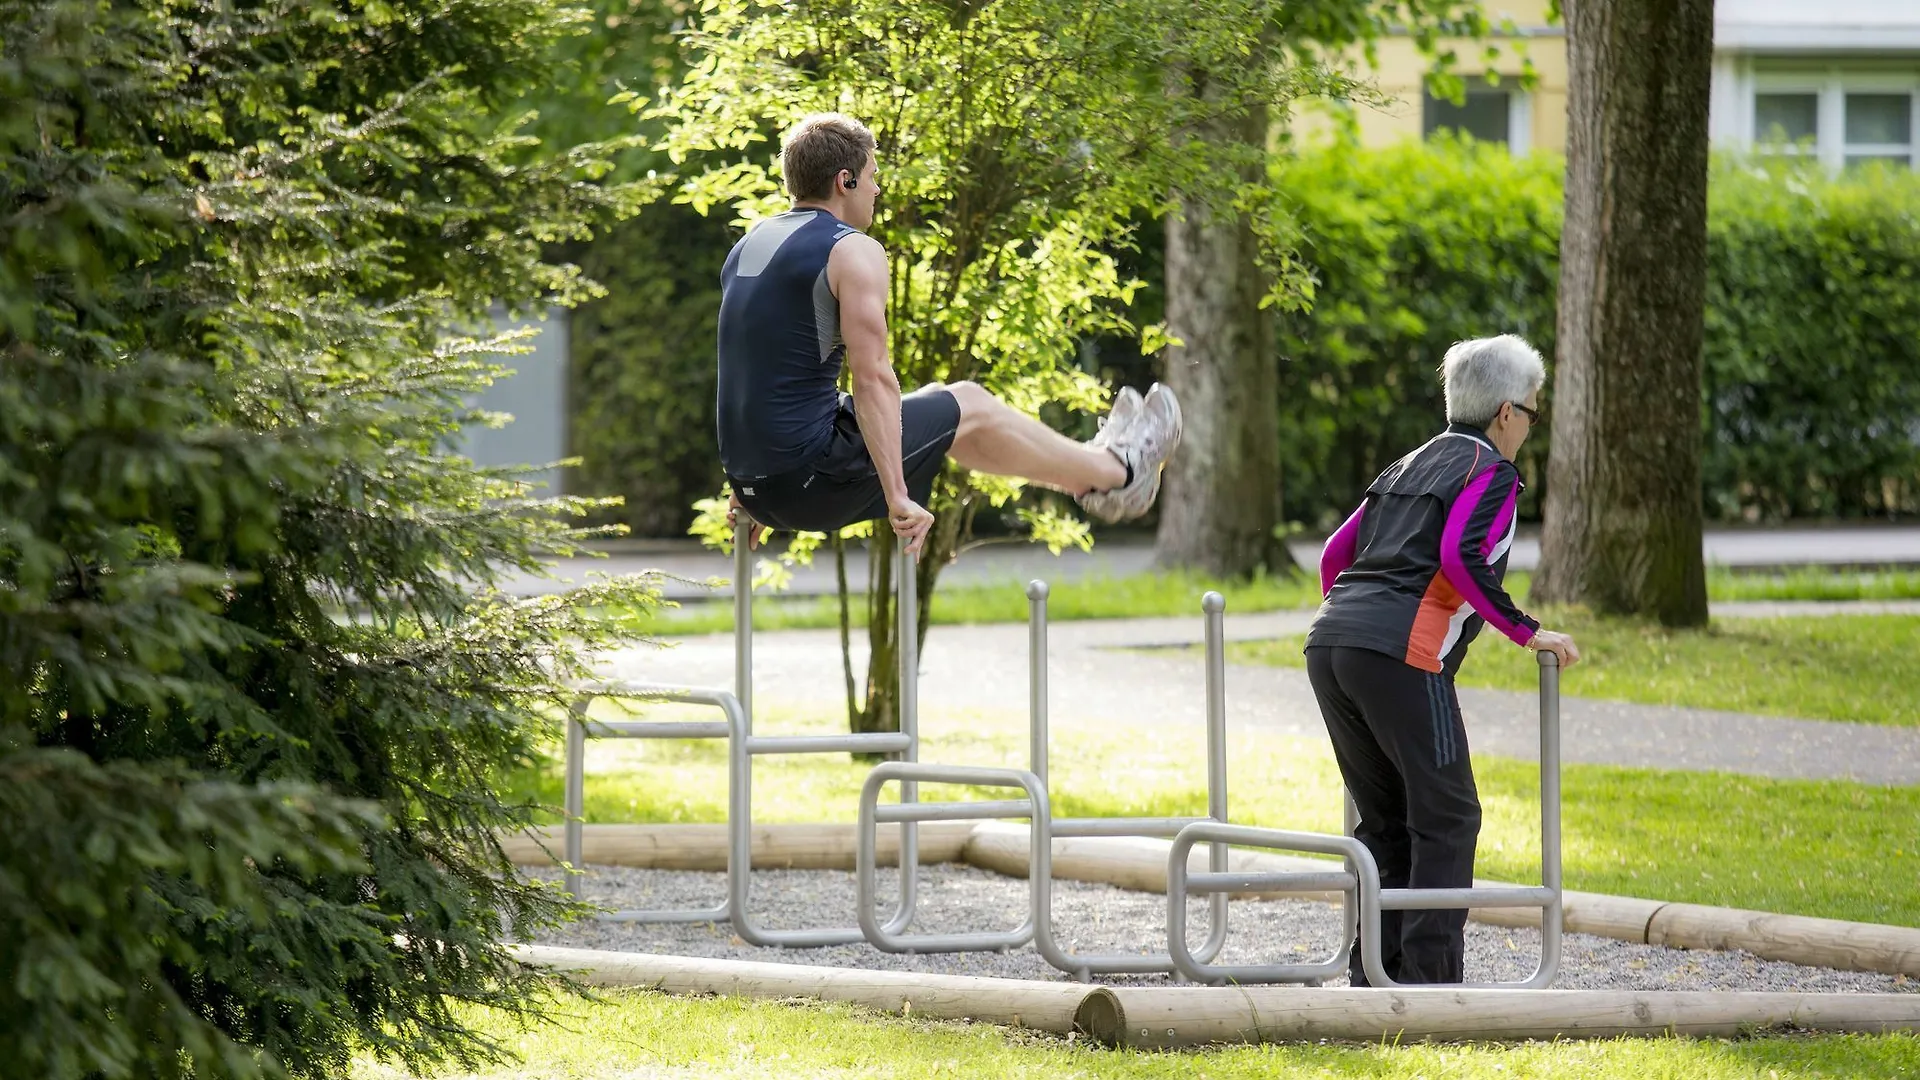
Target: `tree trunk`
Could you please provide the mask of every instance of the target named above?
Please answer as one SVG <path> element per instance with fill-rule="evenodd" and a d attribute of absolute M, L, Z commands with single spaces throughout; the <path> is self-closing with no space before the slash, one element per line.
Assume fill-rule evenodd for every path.
<path fill-rule="evenodd" d="M 899 731 L 899 716 L 897 596 L 895 592 L 894 558 L 899 542 L 883 520 L 875 524 L 874 535 L 869 544 L 868 629 L 870 656 L 866 674 L 864 701 L 856 710 L 849 694 L 849 728 L 853 733 Z M 918 620 L 915 629 L 917 647 L 924 649 L 932 601 L 940 572 L 949 564 L 970 519 L 970 505 L 964 502 L 944 508 L 938 515 L 917 563 Z M 843 663 L 850 663 L 843 638 Z M 846 586 L 842 579 L 843 604 Z"/>
<path fill-rule="evenodd" d="M 1584 604 L 1599 612 L 1654 615 L 1667 625 L 1701 625 L 1707 616 L 1702 546 L 1701 399 L 1706 240 L 1707 128 L 1713 20 L 1712 0 L 1566 0 L 1570 78 L 1568 157 L 1559 293 L 1557 363 L 1542 562 L 1533 595 L 1547 602 Z"/>
<path fill-rule="evenodd" d="M 1168 350 L 1166 382 L 1182 403 L 1185 427 L 1183 443 L 1165 469 L 1155 556 L 1160 565 L 1191 567 L 1222 575 L 1244 575 L 1261 566 L 1276 570 L 1293 564 L 1274 532 L 1280 513 L 1277 365 L 1270 315 L 1259 307 L 1267 289 L 1247 214 L 1183 196 L 1166 224 L 1166 312 L 1169 332 L 1184 343 Z M 1264 108 L 1215 122 L 1194 137 L 1264 147 L 1269 116 Z"/>

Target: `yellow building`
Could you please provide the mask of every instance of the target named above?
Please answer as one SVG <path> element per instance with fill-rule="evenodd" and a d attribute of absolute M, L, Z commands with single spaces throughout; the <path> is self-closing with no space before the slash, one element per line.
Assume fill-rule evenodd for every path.
<path fill-rule="evenodd" d="M 1871 158 L 1920 166 L 1920 0 L 1719 0 L 1715 7 L 1715 46 L 1710 135 L 1721 148 L 1742 149 L 1778 140 L 1798 144 L 1789 151 L 1817 156 L 1832 168 Z M 1374 66 L 1356 63 L 1355 73 L 1367 79 L 1385 100 L 1307 107 L 1296 121 L 1295 134 L 1311 138 L 1340 119 L 1353 125 L 1363 145 L 1377 146 L 1426 137 L 1441 127 L 1463 130 L 1482 140 L 1504 142 L 1517 154 L 1535 150 L 1563 152 L 1566 135 L 1567 66 L 1564 28 L 1547 20 L 1548 0 L 1489 0 L 1483 6 L 1496 31 L 1489 41 L 1453 40 L 1441 45 L 1453 55 L 1451 70 L 1468 80 L 1462 105 L 1427 94 L 1423 77 L 1436 63 L 1403 34 L 1380 40 Z M 1530 62 L 1534 79 L 1523 87 L 1518 78 Z"/>

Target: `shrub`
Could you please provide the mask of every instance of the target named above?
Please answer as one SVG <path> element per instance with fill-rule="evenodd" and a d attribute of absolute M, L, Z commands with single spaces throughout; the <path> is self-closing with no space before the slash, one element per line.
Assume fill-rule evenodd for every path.
<path fill-rule="evenodd" d="M 684 535 L 695 514 L 693 502 L 719 489 L 724 480 L 715 445 L 716 337 L 721 266 L 737 234 L 718 218 L 700 216 L 685 205 L 654 203 L 586 249 L 582 261 L 588 273 L 607 287 L 607 296 L 582 306 L 572 318 L 572 451 L 582 462 L 572 481 L 585 491 L 616 492 L 623 498 L 616 519 L 642 535 Z"/>
<path fill-rule="evenodd" d="M 1725 161 L 1715 169 L 1710 194 L 1705 394 L 1709 440 L 1703 468 L 1709 514 L 1744 519 L 1892 517 L 1920 512 L 1920 180 L 1911 172 L 1876 168 L 1832 178 L 1814 169 L 1761 169 Z"/>
<path fill-rule="evenodd" d="M 1274 176 L 1301 228 L 1302 256 L 1317 280 L 1310 309 L 1280 316 L 1281 383 L 1280 398 L 1286 517 L 1326 527 L 1346 515 L 1381 469 L 1428 438 L 1445 422 L 1437 368 L 1451 341 L 1508 331 L 1525 336 L 1551 358 L 1561 201 L 1558 161 L 1542 156 L 1514 160 L 1501 145 L 1441 142 L 1374 151 L 1329 148 L 1278 160 Z M 1522 465 L 1533 506 L 1544 472 L 1545 431 L 1530 440 Z"/>
<path fill-rule="evenodd" d="M 1708 307 L 1705 326 L 1704 497 L 1709 516 L 1723 520 L 1892 517 L 1920 512 L 1920 289 L 1920 180 L 1911 173 L 1872 170 L 1834 177 L 1808 170 L 1764 170 L 1730 160 L 1716 162 L 1710 188 Z M 1502 146 L 1442 141 L 1366 151 L 1340 145 L 1276 160 L 1275 173 L 1303 233 L 1303 257 L 1318 278 L 1312 309 L 1281 317 L 1283 439 L 1287 439 L 1286 516 L 1324 527 L 1348 511 L 1380 468 L 1429 436 L 1444 419 L 1437 365 L 1450 342 L 1503 331 L 1525 335 L 1553 362 L 1562 161 L 1548 154 L 1513 159 Z M 1521 513 L 1538 517 L 1551 420 L 1530 442 L 1519 463 L 1530 484 Z"/>

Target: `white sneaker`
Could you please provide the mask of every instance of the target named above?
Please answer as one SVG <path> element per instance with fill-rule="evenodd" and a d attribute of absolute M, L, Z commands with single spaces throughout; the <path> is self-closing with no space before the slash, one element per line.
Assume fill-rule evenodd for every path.
<path fill-rule="evenodd" d="M 1099 429 L 1094 437 L 1089 441 L 1089 445 L 1097 447 L 1109 447 L 1122 432 L 1135 421 L 1144 407 L 1143 396 L 1133 387 L 1122 387 L 1115 395 L 1108 415 L 1099 419 Z"/>
<path fill-rule="evenodd" d="M 1157 497 L 1164 465 L 1179 444 L 1183 431 L 1180 407 L 1172 391 L 1157 382 L 1149 391 L 1137 413 L 1131 414 L 1125 424 L 1113 423 L 1102 429 L 1102 436 L 1115 429 L 1107 444 L 1132 471 L 1132 482 L 1121 487 L 1080 496 L 1077 501 L 1087 513 L 1108 524 L 1139 517 L 1146 513 Z"/>

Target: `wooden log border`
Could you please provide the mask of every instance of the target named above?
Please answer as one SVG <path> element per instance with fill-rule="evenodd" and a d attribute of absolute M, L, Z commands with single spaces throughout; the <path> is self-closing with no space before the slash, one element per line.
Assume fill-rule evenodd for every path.
<path fill-rule="evenodd" d="M 1281 987 L 1114 986 L 782 964 L 538 946 L 516 946 L 514 952 L 523 963 L 556 970 L 590 986 L 638 988 L 685 995 L 708 994 L 775 1000 L 799 997 L 853 1004 L 891 1014 L 940 1020 L 972 1020 L 1063 1034 L 1080 1032 L 1107 1046 L 1166 1049 L 1235 1043 L 1323 1041 L 1381 1042 L 1744 1035 L 1772 1030 L 1879 1033 L 1920 1030 L 1920 994 L 1838 994 L 1568 990 L 1370 990 Z"/>

